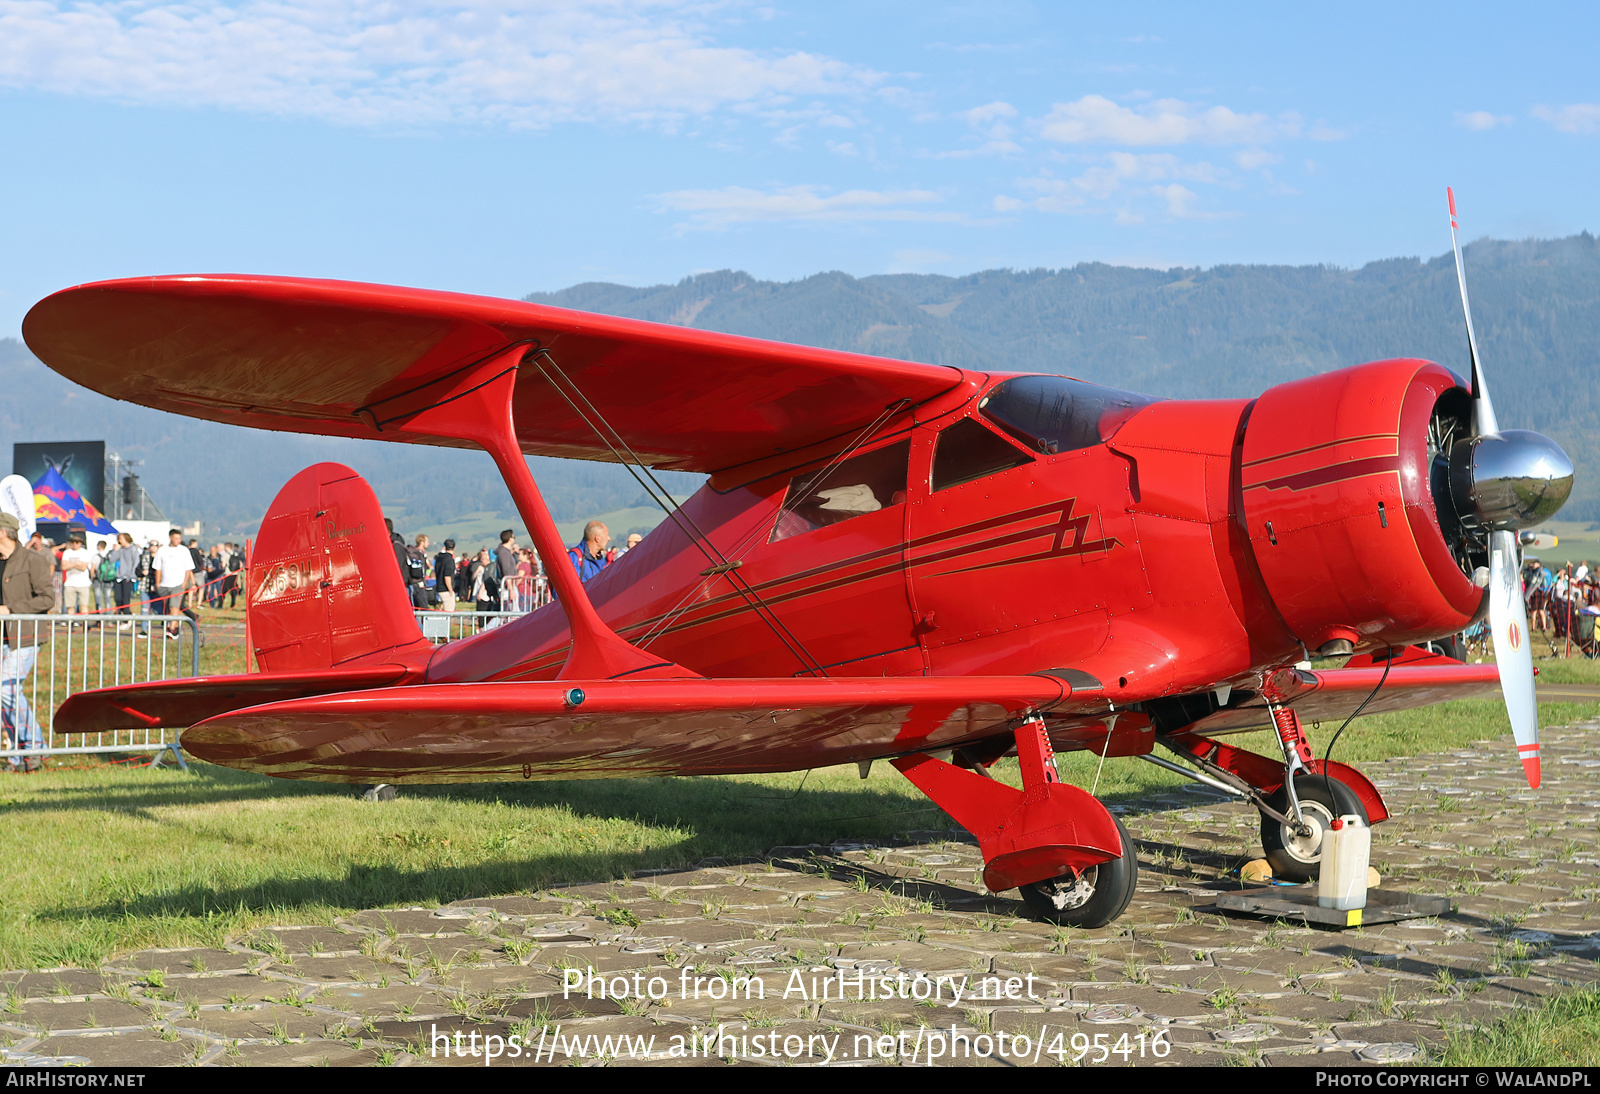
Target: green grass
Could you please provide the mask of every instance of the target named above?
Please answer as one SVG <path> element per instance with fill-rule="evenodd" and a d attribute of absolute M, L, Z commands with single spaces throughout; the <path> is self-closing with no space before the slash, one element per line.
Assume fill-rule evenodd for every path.
<path fill-rule="evenodd" d="M 1570 658 L 1536 658 L 1535 664 L 1539 671 L 1537 683 L 1590 684 L 1600 684 L 1600 661 L 1578 656 Z M 1535 651 L 1540 648 L 1543 639 L 1535 638 L 1534 643 Z"/>
<path fill-rule="evenodd" d="M 1433 1064 L 1454 1067 L 1600 1067 L 1600 990 L 1585 988 L 1549 998 L 1539 1008 L 1516 1011 L 1492 1024 L 1453 1031 Z"/>
<path fill-rule="evenodd" d="M 854 786 L 854 775 L 815 773 L 799 798 L 792 796 L 801 776 L 407 788 L 395 803 L 363 803 L 346 787 L 288 782 L 195 763 L 189 776 L 167 770 L 106 768 L 55 771 L 0 783 L 0 805 L 12 846 L 31 850 L 10 857 L 0 897 L 0 967 L 96 963 L 113 951 L 137 947 L 220 942 L 225 935 L 272 922 L 324 922 L 359 908 L 441 902 L 615 876 L 628 870 L 685 865 L 711 855 L 756 855 L 784 842 L 826 842 L 845 834 L 873 836 L 944 822 L 892 769 Z"/>
<path fill-rule="evenodd" d="M 444 902 L 609 878 L 640 870 L 686 866 L 708 857 L 755 858 L 783 844 L 827 843 L 839 838 L 892 839 L 914 829 L 946 829 L 952 823 L 886 763 L 862 782 L 854 766 L 780 775 L 406 787 L 394 803 L 362 803 L 350 787 L 278 780 L 192 761 L 192 772 L 113 766 L 48 769 L 43 775 L 6 777 L 0 783 L 0 814 L 13 847 L 36 849 L 9 857 L 0 892 L 0 968 L 97 963 L 113 952 L 142 947 L 221 943 L 224 937 L 272 923 L 322 923 L 363 908 Z M 1100 797 L 1115 803 L 1178 780 L 1149 765 L 1111 759 L 1100 782 Z M 1064 757 L 1063 773 L 1092 781 L 1093 757 Z M 1015 762 L 1001 762 L 999 776 L 1018 784 Z"/>

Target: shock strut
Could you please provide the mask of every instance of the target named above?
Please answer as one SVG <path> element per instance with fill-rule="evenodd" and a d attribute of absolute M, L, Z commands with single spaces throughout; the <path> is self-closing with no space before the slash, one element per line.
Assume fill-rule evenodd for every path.
<path fill-rule="evenodd" d="M 1285 758 L 1285 787 L 1291 814 L 1302 836 L 1309 834 L 1309 829 L 1304 820 L 1295 787 L 1295 776 L 1297 772 L 1308 771 L 1313 755 L 1297 714 L 1292 708 L 1279 705 L 1271 699 L 1267 699 L 1266 703 Z"/>

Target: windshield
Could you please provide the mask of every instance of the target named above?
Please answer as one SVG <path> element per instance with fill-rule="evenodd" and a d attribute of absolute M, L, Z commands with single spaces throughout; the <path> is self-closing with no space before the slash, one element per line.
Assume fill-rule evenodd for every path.
<path fill-rule="evenodd" d="M 1097 386 L 1059 376 L 1038 375 L 1017 377 L 1000 383 L 979 405 L 982 414 L 1030 447 L 1048 455 L 1090 447 L 1107 441 L 1138 410 L 1158 400 L 1153 397 Z"/>

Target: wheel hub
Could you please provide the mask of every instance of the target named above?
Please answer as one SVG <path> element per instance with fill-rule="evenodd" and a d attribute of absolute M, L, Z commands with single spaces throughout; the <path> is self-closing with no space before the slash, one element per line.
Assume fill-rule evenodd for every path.
<path fill-rule="evenodd" d="M 1283 843 L 1285 850 L 1299 862 L 1312 863 L 1319 861 L 1322 841 L 1325 833 L 1331 826 L 1333 818 L 1331 812 L 1321 803 L 1301 800 L 1300 804 L 1303 828 L 1285 824 Z"/>
<path fill-rule="evenodd" d="M 1070 878 L 1059 878 L 1041 885 L 1041 891 L 1057 911 L 1070 911 L 1084 906 L 1094 895 L 1098 872 L 1098 867 L 1091 867 Z"/>

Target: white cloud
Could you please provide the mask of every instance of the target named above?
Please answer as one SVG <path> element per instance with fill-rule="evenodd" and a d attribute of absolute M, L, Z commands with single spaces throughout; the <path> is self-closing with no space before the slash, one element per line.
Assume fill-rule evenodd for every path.
<path fill-rule="evenodd" d="M 870 221 L 962 221 L 961 214 L 916 208 L 941 202 L 939 195 L 927 190 L 882 191 L 852 190 L 830 195 L 817 185 L 800 185 L 763 191 L 734 185 L 714 190 L 685 190 L 656 195 L 664 209 L 689 214 L 681 229 L 724 229 L 736 223 L 796 221 L 823 222 Z"/>
<path fill-rule="evenodd" d="M 1560 131 L 1578 134 L 1588 134 L 1600 131 L 1600 103 L 1577 103 L 1554 109 L 1543 105 L 1533 107 L 1532 115 L 1547 122 Z"/>
<path fill-rule="evenodd" d="M 1288 112 L 1275 118 L 1260 113 L 1241 114 L 1219 105 L 1202 110 L 1180 100 L 1164 99 L 1134 108 L 1122 106 L 1100 95 L 1088 95 L 1070 103 L 1056 103 L 1049 114 L 1038 122 L 1039 132 L 1044 138 L 1064 143 L 1103 143 L 1133 146 L 1155 146 L 1191 143 L 1228 144 L 1262 144 L 1281 137 L 1298 135 L 1301 123 L 1299 116 Z"/>
<path fill-rule="evenodd" d="M 1471 112 L 1456 112 L 1455 117 L 1456 124 L 1464 128 L 1476 131 L 1483 131 L 1512 124 L 1512 117 L 1505 115 L 1498 115 L 1485 111 L 1475 111 Z"/>
<path fill-rule="evenodd" d="M 1241 168 L 1247 170 L 1253 170 L 1281 162 L 1282 157 L 1276 154 L 1257 149 L 1242 151 L 1234 154 L 1233 158 L 1235 163 Z"/>
<path fill-rule="evenodd" d="M 880 83 L 881 75 L 868 69 L 804 52 L 761 51 L 717 45 L 702 21 L 705 8 L 682 0 L 504 0 L 469 8 L 422 0 L 244 0 L 170 4 L 155 0 L 0 0 L 0 86 L 149 104 L 198 105 L 357 124 L 404 125 L 471 122 L 537 127 L 568 121 L 619 120 L 664 124 L 727 107 L 760 108 L 793 97 L 862 92 Z"/>
<path fill-rule="evenodd" d="M 1021 153 L 1023 149 L 1011 139 L 1012 129 L 1003 119 L 1015 117 L 1018 113 L 1015 107 L 1003 101 L 997 101 L 957 113 L 953 117 L 964 120 L 975 132 L 965 140 L 982 142 L 970 147 L 933 153 L 920 153 L 935 159 L 964 159 L 989 155 L 1012 155 Z"/>
<path fill-rule="evenodd" d="M 976 147 L 941 151 L 936 153 L 920 153 L 932 159 L 966 159 L 988 155 L 1012 155 L 1021 153 L 1023 148 L 1011 140 L 989 140 Z"/>
<path fill-rule="evenodd" d="M 1169 153 L 1138 154 L 1114 151 L 1100 163 L 1071 178 L 1059 178 L 1048 172 L 1018 181 L 1019 188 L 1038 196 L 1025 200 L 1003 195 L 995 198 L 995 208 L 1002 212 L 1014 212 L 1029 208 L 1052 213 L 1103 212 L 1116 195 L 1160 197 L 1169 216 L 1193 219 L 1218 216 L 1195 209 L 1199 196 L 1181 182 L 1226 186 L 1230 181 L 1226 173 L 1206 162 L 1186 163 Z M 1143 218 L 1125 205 L 1116 211 L 1118 223 L 1134 223 Z"/>
<path fill-rule="evenodd" d="M 1157 187 L 1152 191 L 1165 200 L 1168 214 L 1174 218 L 1185 219 L 1216 219 L 1230 214 L 1199 211 L 1194 206 L 1198 200 L 1198 194 L 1176 182 L 1162 187 Z"/>
<path fill-rule="evenodd" d="M 997 101 L 962 112 L 955 115 L 976 127 L 985 127 L 1001 118 L 1011 118 L 1017 115 L 1017 109 L 1010 104 L 1002 101 Z"/>

